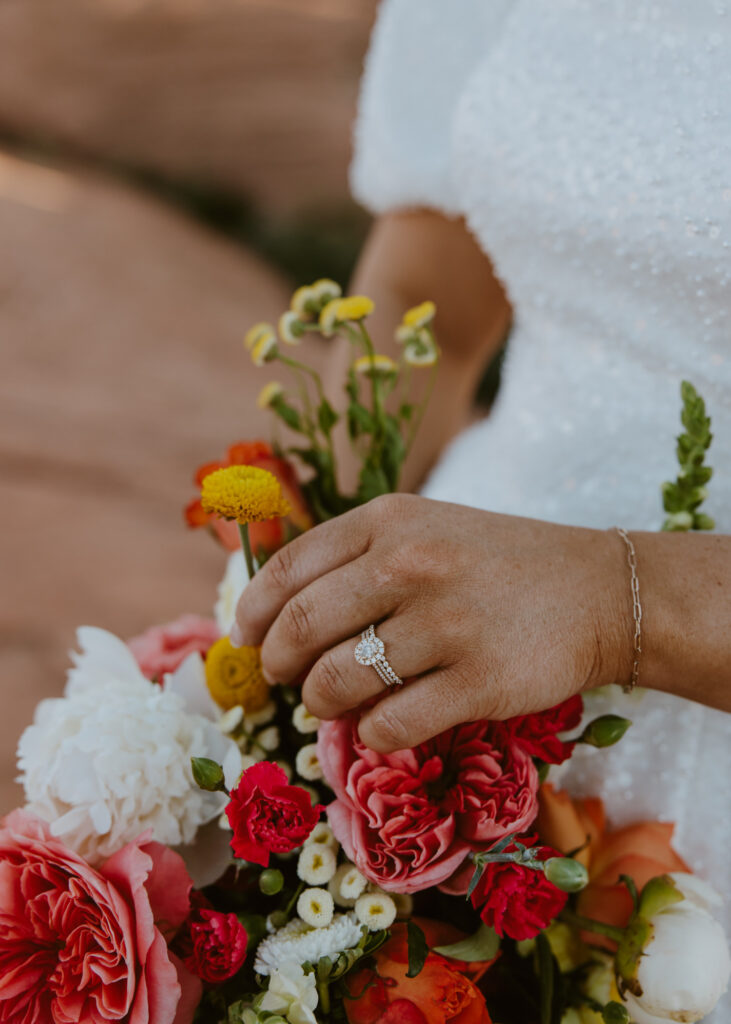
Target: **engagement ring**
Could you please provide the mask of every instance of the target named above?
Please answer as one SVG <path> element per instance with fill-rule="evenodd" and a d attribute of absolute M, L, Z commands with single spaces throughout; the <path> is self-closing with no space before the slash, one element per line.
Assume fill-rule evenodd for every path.
<path fill-rule="evenodd" d="M 385 647 L 383 641 L 376 635 L 374 625 L 370 625 L 361 635 L 361 639 L 357 644 L 354 654 L 355 660 L 361 665 L 373 667 L 387 687 L 403 685 L 403 681 L 392 668 L 385 656 Z"/>

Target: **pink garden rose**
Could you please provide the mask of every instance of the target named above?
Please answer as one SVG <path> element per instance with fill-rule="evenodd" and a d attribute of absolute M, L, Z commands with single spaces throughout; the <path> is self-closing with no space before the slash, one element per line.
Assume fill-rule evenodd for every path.
<path fill-rule="evenodd" d="M 444 883 L 454 874 L 471 851 L 483 849 L 509 834 L 525 831 L 537 814 L 538 775 L 530 756 L 512 743 L 509 731 L 499 724 L 482 721 L 456 727 L 415 748 L 384 755 L 369 750 L 359 741 L 356 718 L 352 716 L 322 724 L 318 736 L 318 756 L 326 779 L 337 799 L 326 809 L 331 827 L 347 854 L 367 878 L 388 891 L 413 892 Z"/>
<path fill-rule="evenodd" d="M 211 645 L 220 638 L 220 631 L 213 620 L 190 614 L 186 614 L 174 621 L 166 624 L 152 627 L 143 633 L 131 639 L 128 644 L 143 674 L 152 681 L 161 681 L 165 674 L 174 672 L 191 653 L 199 652 L 204 658 Z"/>
<path fill-rule="evenodd" d="M 51 835 L 48 824 L 20 809 L 0 821 L 0 1020 L 5 1024 L 111 1024 L 190 1024 L 202 991 L 200 984 L 169 951 L 167 942 L 189 914 L 191 882 L 180 857 L 164 846 L 141 838 L 123 847 L 96 870 Z"/>

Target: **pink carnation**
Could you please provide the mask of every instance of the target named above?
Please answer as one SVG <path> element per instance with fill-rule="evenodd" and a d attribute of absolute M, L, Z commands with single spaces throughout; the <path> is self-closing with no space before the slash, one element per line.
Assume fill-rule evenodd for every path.
<path fill-rule="evenodd" d="M 98 871 L 52 836 L 48 824 L 22 810 L 13 812 L 0 822 L 0 1020 L 9 1024 L 109 1024 L 116 1021 L 126 1024 L 189 1024 L 201 995 L 201 985 L 168 950 L 167 941 L 188 915 L 191 883 L 180 856 L 144 836 L 118 850 Z"/>
<path fill-rule="evenodd" d="M 221 636 L 215 621 L 187 613 L 174 621 L 163 625 L 152 627 L 143 633 L 131 639 L 128 644 L 143 674 L 152 681 L 161 681 L 165 674 L 174 672 L 191 653 L 199 652 L 204 658 L 211 645 Z"/>
<path fill-rule="evenodd" d="M 510 733 L 501 725 L 484 721 L 458 726 L 415 748 L 384 755 L 369 750 L 359 741 L 356 719 L 352 716 L 322 724 L 318 737 L 318 755 L 326 780 L 337 796 L 327 810 L 330 824 L 348 856 L 368 879 L 387 890 L 414 892 L 447 882 L 472 850 L 483 849 L 509 834 L 523 831 L 536 817 L 538 777 L 531 758 L 511 741 Z"/>

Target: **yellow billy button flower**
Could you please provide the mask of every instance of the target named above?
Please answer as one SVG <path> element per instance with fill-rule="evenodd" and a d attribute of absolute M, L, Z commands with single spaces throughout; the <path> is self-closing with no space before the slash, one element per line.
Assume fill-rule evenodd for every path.
<path fill-rule="evenodd" d="M 414 328 L 424 327 L 432 321 L 436 313 L 436 305 L 431 301 L 426 301 L 408 310 L 407 310 L 402 319 L 402 324 L 407 327 Z"/>
<path fill-rule="evenodd" d="M 342 321 L 348 320 L 355 321 L 361 320 L 372 313 L 375 307 L 373 300 L 366 296 L 358 295 L 360 296 L 350 296 L 339 300 L 337 310 L 337 318 Z"/>
<path fill-rule="evenodd" d="M 279 337 L 285 343 L 291 345 L 297 345 L 301 343 L 301 339 L 304 332 L 304 327 L 298 313 L 291 310 L 285 312 L 279 317 L 278 325 Z"/>
<path fill-rule="evenodd" d="M 261 409 L 265 409 L 271 407 L 276 400 L 283 395 L 284 391 L 282 385 L 276 381 L 271 381 L 262 388 L 257 398 L 257 406 Z"/>
<path fill-rule="evenodd" d="M 398 364 L 388 356 L 380 354 L 374 354 L 373 356 L 367 355 L 363 356 L 356 360 L 352 368 L 358 373 L 369 376 L 374 376 L 387 377 L 398 373 Z"/>
<path fill-rule="evenodd" d="M 201 502 L 204 511 L 243 524 L 268 520 L 288 515 L 291 509 L 283 494 L 278 480 L 273 474 L 261 468 L 245 465 L 236 465 L 216 470 L 204 478 L 201 490 Z"/>
<path fill-rule="evenodd" d="M 269 322 L 260 322 L 253 325 L 246 333 L 244 339 L 244 345 L 247 351 L 251 352 L 256 344 L 265 338 L 271 337 L 276 341 L 274 327 Z"/>
<path fill-rule="evenodd" d="M 223 637 L 214 643 L 208 652 L 205 663 L 206 683 L 211 696 L 217 705 L 226 710 L 240 705 L 246 714 L 257 711 L 266 705 L 270 696 L 270 690 L 262 674 L 260 648 L 247 646 L 238 648 L 233 647 L 228 637 Z"/>

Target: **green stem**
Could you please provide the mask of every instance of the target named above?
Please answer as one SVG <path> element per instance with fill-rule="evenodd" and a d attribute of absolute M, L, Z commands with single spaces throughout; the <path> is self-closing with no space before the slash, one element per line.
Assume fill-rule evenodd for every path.
<path fill-rule="evenodd" d="M 430 376 L 430 378 L 424 398 L 417 410 L 411 424 L 411 428 L 406 445 L 406 458 L 410 452 L 424 416 L 426 409 L 430 402 L 436 382 L 439 363 L 437 362 L 433 367 Z"/>
<path fill-rule="evenodd" d="M 284 910 L 284 913 L 288 918 L 293 908 L 299 897 L 303 891 L 305 886 L 305 882 L 300 882 L 292 897 Z"/>
<path fill-rule="evenodd" d="M 564 910 L 561 915 L 561 919 L 583 930 L 607 937 L 616 942 L 620 942 L 624 936 L 624 929 L 585 917 L 570 910 Z"/>
<path fill-rule="evenodd" d="M 328 982 L 324 980 L 318 982 L 317 987 L 319 999 L 319 1008 L 326 1017 L 330 1014 L 330 996 Z"/>
<path fill-rule="evenodd" d="M 256 571 L 250 541 L 248 524 L 237 523 L 239 532 L 242 548 L 244 554 L 249 580 L 252 580 Z"/>

